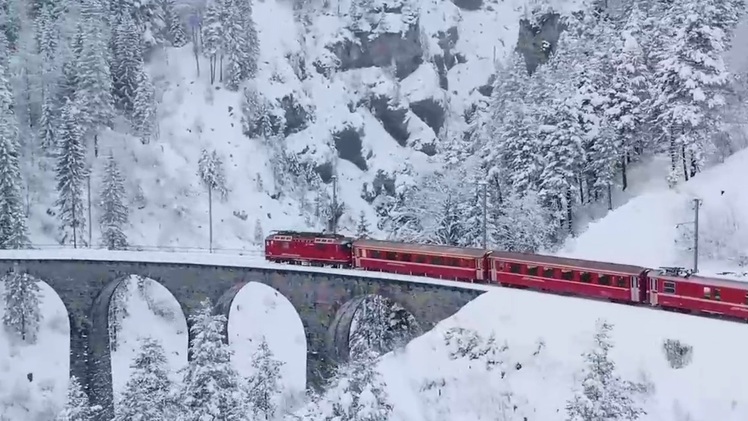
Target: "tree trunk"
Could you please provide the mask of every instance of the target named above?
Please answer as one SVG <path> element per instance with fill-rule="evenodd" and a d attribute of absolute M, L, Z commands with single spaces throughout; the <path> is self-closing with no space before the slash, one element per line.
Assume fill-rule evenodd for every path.
<path fill-rule="evenodd" d="M 570 235 L 573 235 L 572 226 L 573 218 L 572 201 L 573 197 L 571 189 L 569 188 L 566 195 L 567 197 L 567 205 L 566 203 L 567 209 L 567 225 L 568 231 Z"/>
<path fill-rule="evenodd" d="M 681 145 L 681 159 L 683 168 L 683 172 L 685 181 L 689 181 L 689 174 L 687 166 L 686 151 L 685 145 Z"/>
<path fill-rule="evenodd" d="M 627 171 L 627 161 L 629 158 L 629 154 L 625 153 L 621 161 L 622 174 L 622 190 L 624 191 L 626 190 L 628 186 Z"/>
<path fill-rule="evenodd" d="M 612 210 L 613 209 L 612 202 L 612 187 L 611 183 L 608 183 L 607 186 L 607 192 L 608 206 L 608 210 Z"/>
<path fill-rule="evenodd" d="M 212 253 L 213 249 L 213 240 L 212 209 L 212 186 L 208 186 L 209 206 L 209 252 Z"/>

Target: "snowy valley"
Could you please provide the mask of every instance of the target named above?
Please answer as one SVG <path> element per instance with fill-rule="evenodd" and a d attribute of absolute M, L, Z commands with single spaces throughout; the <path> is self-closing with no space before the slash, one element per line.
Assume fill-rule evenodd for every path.
<path fill-rule="evenodd" d="M 264 236 L 275 229 L 336 230 L 353 235 L 366 231 L 374 237 L 465 246 L 480 244 L 481 199 L 488 194 L 489 247 L 654 266 L 692 266 L 693 199 L 701 199 L 700 272 L 744 279 L 748 260 L 748 197 L 743 184 L 748 155 L 744 122 L 747 64 L 741 42 L 748 28 L 742 1 L 651 2 L 635 0 L 601 2 L 581 0 L 298 0 L 72 1 L 9 0 L 0 3 L 0 51 L 9 51 L 0 58 L 0 241 L 2 248 L 40 248 L 61 256 L 85 256 L 96 248 L 171 251 L 185 261 L 212 248 L 221 259 L 256 266 Z M 231 394 L 220 403 L 226 419 L 415 421 L 538 420 L 738 421 L 748 418 L 745 324 L 524 291 L 493 288 L 432 330 L 385 355 L 356 361 L 320 396 L 305 395 L 306 344 L 301 320 L 289 301 L 267 286 L 250 282 L 236 297 L 229 318 L 229 348 L 217 350 L 206 344 L 217 338 L 216 319 L 206 313 L 192 322 L 205 333 L 204 351 L 226 364 L 211 366 L 227 390 L 240 384 L 253 392 L 278 382 L 275 393 Z M 182 406 L 199 416 L 199 393 L 184 381 L 202 374 L 187 362 L 187 323 L 176 300 L 156 281 L 133 277 L 118 290 L 110 313 L 113 380 L 118 421 L 134 408 L 154 410 L 149 419 L 185 419 Z M 0 285 L 0 315 L 17 321 L 6 301 L 39 288 L 24 308 L 40 308 L 33 338 L 21 337 L 11 321 L 0 332 L 0 421 L 87 420 L 90 414 L 74 412 L 83 395 L 69 383 L 69 324 L 65 307 L 49 286 L 6 277 Z M 611 412 L 597 419 L 574 410 L 591 404 L 583 388 L 600 387 L 583 354 L 600 357 L 608 344 L 601 320 L 611 323 L 609 356 L 619 376 L 605 392 Z M 127 381 L 140 374 L 157 393 L 145 400 Z M 694 55 L 705 57 L 703 65 L 688 67 Z"/>

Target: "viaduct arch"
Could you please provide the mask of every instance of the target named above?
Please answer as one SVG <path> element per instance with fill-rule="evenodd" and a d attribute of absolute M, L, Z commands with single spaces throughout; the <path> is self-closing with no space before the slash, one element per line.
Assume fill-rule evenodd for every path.
<path fill-rule="evenodd" d="M 365 296 L 379 295 L 402 306 L 415 317 L 423 331 L 428 331 L 438 322 L 452 315 L 463 306 L 481 294 L 481 290 L 358 276 L 274 269 L 181 263 L 54 259 L 0 259 L 0 274 L 13 270 L 29 274 L 45 282 L 59 295 L 67 310 L 70 323 L 70 374 L 80 379 L 92 402 L 103 407 L 99 420 L 110 420 L 113 415 L 113 401 L 111 355 L 109 347 L 108 310 L 115 289 L 132 274 L 151 279 L 167 288 L 177 301 L 187 319 L 194 313 L 203 299 L 208 298 L 214 303 L 214 310 L 228 317 L 234 297 L 248 282 L 257 282 L 270 286 L 286 297 L 295 308 L 303 323 L 307 345 L 307 387 L 320 387 L 332 373 L 337 363 L 346 360 L 348 355 L 348 338 L 353 315 Z"/>

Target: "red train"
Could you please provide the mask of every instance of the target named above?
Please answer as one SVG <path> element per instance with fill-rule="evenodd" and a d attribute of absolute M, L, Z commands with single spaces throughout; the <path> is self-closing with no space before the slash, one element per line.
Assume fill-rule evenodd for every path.
<path fill-rule="evenodd" d="M 470 282 L 478 282 L 590 298 L 603 299 L 623 303 L 651 306 L 681 312 L 734 318 L 748 321 L 748 283 L 679 273 L 677 268 L 654 269 L 637 266 L 540 255 L 471 248 L 416 244 L 366 239 L 358 239 L 337 235 L 308 232 L 281 231 L 273 233 L 265 239 L 265 258 L 270 261 L 294 264 L 351 268 Z"/>

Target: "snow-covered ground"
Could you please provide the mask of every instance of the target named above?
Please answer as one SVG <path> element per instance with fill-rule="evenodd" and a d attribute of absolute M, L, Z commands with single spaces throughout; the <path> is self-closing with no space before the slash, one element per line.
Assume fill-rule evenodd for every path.
<path fill-rule="evenodd" d="M 465 421 L 497 419 L 499 393 L 510 390 L 519 413 L 531 420 L 565 419 L 564 408 L 576 385 L 575 376 L 583 365 L 582 353 L 590 350 L 597 317 L 614 323 L 613 338 L 615 345 L 612 356 L 625 379 L 650 383 L 654 387 L 643 406 L 648 413 L 640 419 L 648 421 L 716 420 L 725 421 L 745 420 L 748 415 L 748 378 L 738 374 L 748 369 L 748 361 L 743 357 L 748 350 L 748 326 L 664 312 L 522 291 L 501 289 L 485 294 L 467 305 L 458 313 L 408 345 L 405 352 L 386 356 L 379 366 L 387 385 L 396 416 L 392 420 L 438 420 Z M 482 361 L 450 360 L 443 335 L 451 327 L 472 329 L 485 338 L 494 333 L 499 344 L 508 346 L 503 358 L 507 374 L 504 383 L 497 371 L 486 372 Z M 683 369 L 672 369 L 666 360 L 662 345 L 665 339 L 678 340 L 693 347 L 692 362 Z M 428 392 L 422 389 L 429 382 L 440 383 L 444 384 Z"/>

